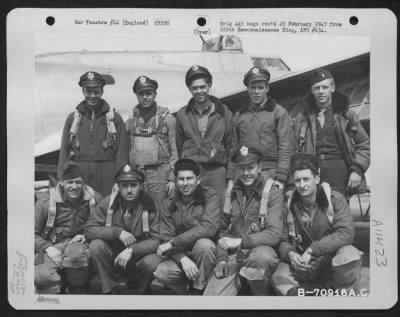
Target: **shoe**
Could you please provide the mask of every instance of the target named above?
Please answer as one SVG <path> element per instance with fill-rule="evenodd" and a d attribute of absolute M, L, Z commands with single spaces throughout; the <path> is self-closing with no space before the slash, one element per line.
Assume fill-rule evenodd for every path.
<path fill-rule="evenodd" d="M 204 291 L 205 290 L 201 290 L 193 288 L 191 289 L 189 294 L 191 295 L 198 296 L 202 296 Z"/>

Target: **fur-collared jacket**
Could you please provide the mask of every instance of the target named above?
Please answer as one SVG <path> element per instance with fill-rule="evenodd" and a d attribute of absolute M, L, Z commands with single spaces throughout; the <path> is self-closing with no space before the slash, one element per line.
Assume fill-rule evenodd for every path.
<path fill-rule="evenodd" d="M 303 205 L 302 204 L 301 196 L 295 191 L 289 207 L 289 211 L 293 216 L 295 230 L 298 236 L 298 240 L 294 241 L 290 236 L 288 218 L 284 218 L 283 238 L 279 246 L 279 255 L 282 260 L 289 262 L 288 253 L 292 251 L 302 254 L 309 246 L 312 250 L 312 254 L 317 257 L 329 254 L 336 251 L 341 247 L 352 244 L 355 236 L 355 230 L 351 213 L 348 205 L 344 196 L 338 192 L 332 190 L 330 200 L 333 210 L 333 219 L 329 221 L 328 211 L 329 201 L 324 190 L 321 185 L 317 185 L 316 210 L 312 220 L 311 229 L 306 229 L 303 223 L 301 210 Z"/>
<path fill-rule="evenodd" d="M 354 171 L 361 176 L 367 171 L 370 163 L 370 142 L 367 134 L 361 124 L 357 116 L 353 111 L 349 110 L 349 101 L 346 96 L 338 92 L 334 92 L 332 96 L 332 109 L 334 116 L 334 122 L 335 132 L 347 166 L 350 171 Z M 297 147 L 297 151 L 315 154 L 316 150 L 317 138 L 316 117 L 319 111 L 312 94 L 308 94 L 303 101 L 303 110 L 295 117 L 294 128 Z M 301 130 L 305 126 L 304 144 L 302 149 L 300 145 L 302 139 Z"/>
<path fill-rule="evenodd" d="M 269 97 L 263 107 L 255 112 L 250 108 L 249 104 L 242 106 L 233 118 L 233 147 L 234 151 L 240 144 L 248 144 L 258 149 L 263 154 L 262 159 L 263 168 L 270 169 L 276 169 L 275 178 L 284 183 L 287 181 L 289 173 L 290 159 L 294 149 L 294 139 L 290 123 L 288 112 L 272 98 Z"/>
<path fill-rule="evenodd" d="M 123 205 L 122 199 L 119 193 L 110 207 L 113 211 L 111 225 L 106 227 L 107 213 L 111 195 L 104 198 L 97 206 L 94 214 L 91 215 L 85 228 L 85 235 L 88 240 L 101 239 L 119 248 L 123 248 L 123 245 L 118 238 L 123 230 L 133 234 L 137 242 L 131 246 L 134 256 L 140 258 L 148 254 L 155 253 L 159 244 L 159 219 L 155 203 L 148 192 L 142 191 L 135 209 L 131 213 L 128 221 L 124 215 L 126 209 Z M 149 231 L 148 235 L 145 234 L 143 228 L 143 212 L 146 209 L 148 213 Z"/>

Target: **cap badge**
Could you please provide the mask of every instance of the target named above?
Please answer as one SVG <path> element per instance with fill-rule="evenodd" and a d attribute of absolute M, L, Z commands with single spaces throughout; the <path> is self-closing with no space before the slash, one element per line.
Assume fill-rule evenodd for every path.
<path fill-rule="evenodd" d="M 93 80 L 94 78 L 94 74 L 91 72 L 88 73 L 88 78 L 89 80 Z"/>
<path fill-rule="evenodd" d="M 142 76 L 139 78 L 139 80 L 141 84 L 145 84 L 146 82 L 146 78 Z"/>
<path fill-rule="evenodd" d="M 246 156 L 248 155 L 248 147 L 244 146 L 243 145 L 240 149 L 240 154 L 245 157 Z"/>
<path fill-rule="evenodd" d="M 122 170 L 126 173 L 130 173 L 131 171 L 131 169 L 129 165 L 125 165 L 124 169 Z"/>
<path fill-rule="evenodd" d="M 259 68 L 253 68 L 252 71 L 253 74 L 258 74 L 259 72 Z"/>
<path fill-rule="evenodd" d="M 195 64 L 192 68 L 193 71 L 198 71 L 199 67 L 196 65 Z"/>

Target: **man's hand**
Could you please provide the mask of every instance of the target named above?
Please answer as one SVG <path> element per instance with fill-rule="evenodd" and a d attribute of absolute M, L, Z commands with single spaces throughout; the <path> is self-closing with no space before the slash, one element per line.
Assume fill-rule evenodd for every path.
<path fill-rule="evenodd" d="M 49 246 L 45 251 L 46 253 L 49 257 L 57 266 L 61 266 L 62 260 L 61 254 L 62 255 L 61 251 L 56 248 L 53 246 Z"/>
<path fill-rule="evenodd" d="M 166 186 L 167 194 L 167 196 L 172 196 L 175 192 L 175 183 L 173 181 L 169 181 Z"/>
<path fill-rule="evenodd" d="M 84 243 L 86 240 L 84 235 L 79 234 L 77 235 L 72 239 L 71 238 L 70 243 L 79 242 Z"/>
<path fill-rule="evenodd" d="M 198 278 L 199 273 L 197 265 L 191 260 L 186 256 L 185 256 L 180 260 L 182 267 L 182 268 L 187 278 L 192 281 Z"/>
<path fill-rule="evenodd" d="M 173 248 L 172 244 L 170 243 L 172 242 L 166 242 L 166 243 L 159 245 L 159 246 L 157 250 L 157 255 L 161 257 L 165 255 L 166 252 Z"/>
<path fill-rule="evenodd" d="M 120 233 L 119 240 L 126 246 L 124 247 L 129 247 L 136 242 L 136 240 L 134 236 L 130 233 L 124 230 Z"/>
<path fill-rule="evenodd" d="M 310 267 L 310 262 L 312 258 L 312 253 L 311 249 L 307 248 L 303 254 L 302 257 L 303 265 L 308 268 Z"/>
<path fill-rule="evenodd" d="M 284 184 L 278 180 L 274 180 L 273 185 L 279 188 L 279 189 L 283 190 L 284 186 Z"/>
<path fill-rule="evenodd" d="M 304 262 L 302 257 L 303 256 L 293 251 L 290 251 L 288 255 L 290 261 L 290 265 L 296 270 L 300 271 L 304 271 L 308 269 L 307 268 L 304 264 Z"/>
<path fill-rule="evenodd" d="M 360 185 L 362 177 L 358 174 L 356 172 L 352 171 L 350 175 L 348 183 L 348 187 L 354 189 L 352 188 L 356 188 Z"/>
<path fill-rule="evenodd" d="M 217 279 L 221 279 L 227 276 L 228 274 L 228 269 L 227 262 L 225 261 L 220 261 L 216 266 L 214 270 L 214 273 Z"/>
<path fill-rule="evenodd" d="M 218 242 L 218 244 L 223 250 L 234 249 L 238 248 L 241 244 L 242 240 L 241 238 L 237 238 L 223 237 Z"/>
<path fill-rule="evenodd" d="M 120 265 L 124 270 L 125 269 L 128 262 L 132 257 L 132 249 L 128 248 L 126 248 L 115 258 L 114 262 L 114 266 Z"/>

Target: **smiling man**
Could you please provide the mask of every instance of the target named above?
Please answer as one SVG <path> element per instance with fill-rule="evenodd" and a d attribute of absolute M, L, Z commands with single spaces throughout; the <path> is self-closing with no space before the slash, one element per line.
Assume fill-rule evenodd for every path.
<path fill-rule="evenodd" d="M 274 185 L 282 189 L 287 181 L 289 172 L 290 157 L 294 149 L 294 140 L 289 118 L 287 111 L 272 98 L 268 96 L 270 75 L 269 70 L 258 67 L 253 67 L 245 74 L 243 82 L 247 88 L 249 99 L 249 103 L 243 105 L 235 115 L 233 121 L 233 148 L 237 148 L 239 144 L 247 144 L 259 150 L 262 154 L 262 170 L 266 177 L 274 179 Z M 233 179 L 227 184 L 230 189 L 233 185 Z"/>
<path fill-rule="evenodd" d="M 80 77 L 79 84 L 82 88 L 82 92 L 85 99 L 76 107 L 76 111 L 69 114 L 65 123 L 61 143 L 58 167 L 58 177 L 60 178 L 63 164 L 69 160 L 73 160 L 80 166 L 85 182 L 99 192 L 104 196 L 109 194 L 113 185 L 113 177 L 117 169 L 127 163 L 128 157 L 128 139 L 124 123 L 120 115 L 112 109 L 109 105 L 102 97 L 104 91 L 105 81 L 103 77 L 97 72 L 90 71 L 85 73 Z"/>
<path fill-rule="evenodd" d="M 303 101 L 302 110 L 296 117 L 294 127 L 297 147 L 297 151 L 316 155 L 319 161 L 321 180 L 328 183 L 335 189 L 348 198 L 358 190 L 365 190 L 365 180 L 364 175 L 370 165 L 370 141 L 357 116 L 349 107 L 349 99 L 341 93 L 336 91 L 335 83 L 332 75 L 328 70 L 320 69 L 312 73 L 310 81 L 311 91 Z"/>
<path fill-rule="evenodd" d="M 83 232 L 83 228 L 87 221 L 91 212 L 95 209 L 95 204 L 101 200 L 101 196 L 90 187 L 84 183 L 81 170 L 74 162 L 68 161 L 63 165 L 61 180 L 55 188 L 51 188 L 49 198 L 38 201 L 35 206 L 35 285 L 37 293 L 59 293 L 66 290 L 70 293 L 81 293 L 86 291 L 88 278 L 88 246 Z"/>
<path fill-rule="evenodd" d="M 203 295 L 236 296 L 245 282 L 249 287 L 252 295 L 270 295 L 270 277 L 277 267 L 279 260 L 275 248 L 281 241 L 283 225 L 283 197 L 280 190 L 273 186 L 273 180 L 264 178 L 262 172 L 262 153 L 255 148 L 242 145 L 234 152 L 232 159 L 238 172 L 238 178 L 234 185 L 232 191 L 227 190 L 224 206 L 224 214 L 221 224 L 217 250 L 217 263 L 213 274 Z"/>
<path fill-rule="evenodd" d="M 212 76 L 208 69 L 202 66 L 194 65 L 187 71 L 185 81 L 188 88 L 193 97 L 189 101 L 189 103 L 178 111 L 176 125 L 176 141 L 178 152 L 180 158 L 190 158 L 200 165 L 201 171 L 202 184 L 213 188 L 221 197 L 225 189 L 227 180 L 233 177 L 227 171 L 231 152 L 232 132 L 232 114 L 230 110 L 215 97 L 209 94 L 212 86 Z M 234 171 L 230 169 L 231 173 Z"/>
<path fill-rule="evenodd" d="M 291 169 L 296 189 L 288 193 L 288 213 L 285 223 L 282 240 L 279 246 L 279 252 L 282 261 L 279 265 L 272 278 L 272 286 L 279 295 L 304 296 L 308 294 L 317 295 L 316 290 L 349 296 L 359 294 L 359 285 L 361 273 L 361 252 L 352 246 L 355 230 L 350 209 L 343 195 L 336 191 L 331 189 L 327 183 L 320 183 L 318 160 L 313 154 L 298 153 L 293 155 Z"/>
<path fill-rule="evenodd" d="M 175 197 L 169 199 L 163 206 L 161 213 L 160 232 L 162 243 L 157 250 L 157 254 L 165 259 L 157 268 L 154 274 L 158 281 L 172 290 L 178 295 L 186 295 L 190 286 L 192 295 L 201 295 L 206 285 L 215 263 L 215 251 L 216 247 L 214 241 L 219 227 L 221 210 L 220 198 L 214 190 L 201 185 L 200 168 L 192 159 L 179 159 L 175 165 L 174 170 L 178 189 Z"/>
<path fill-rule="evenodd" d="M 164 201 L 166 197 L 172 195 L 175 190 L 175 186 L 173 168 L 178 156 L 176 145 L 175 128 L 175 117 L 170 114 L 168 108 L 158 105 L 156 101 L 158 82 L 146 76 L 139 76 L 135 81 L 133 87 L 133 91 L 136 95 L 139 104 L 132 111 L 131 118 L 126 121 L 129 137 L 129 163 L 143 171 L 145 175 L 145 184 L 148 191 L 159 205 Z"/>
<path fill-rule="evenodd" d="M 90 255 L 95 269 L 100 278 L 104 294 L 118 294 L 122 292 L 119 286 L 119 274 L 126 275 L 135 272 L 139 278 L 137 288 L 138 294 L 146 294 L 153 277 L 153 273 L 160 261 L 159 257 L 155 253 L 159 244 L 159 224 L 156 206 L 150 195 L 143 191 L 144 174 L 128 165 L 124 165 L 115 175 L 116 186 L 114 188 L 113 193 L 100 202 L 88 222 L 86 228 L 86 235 L 90 241 Z"/>

